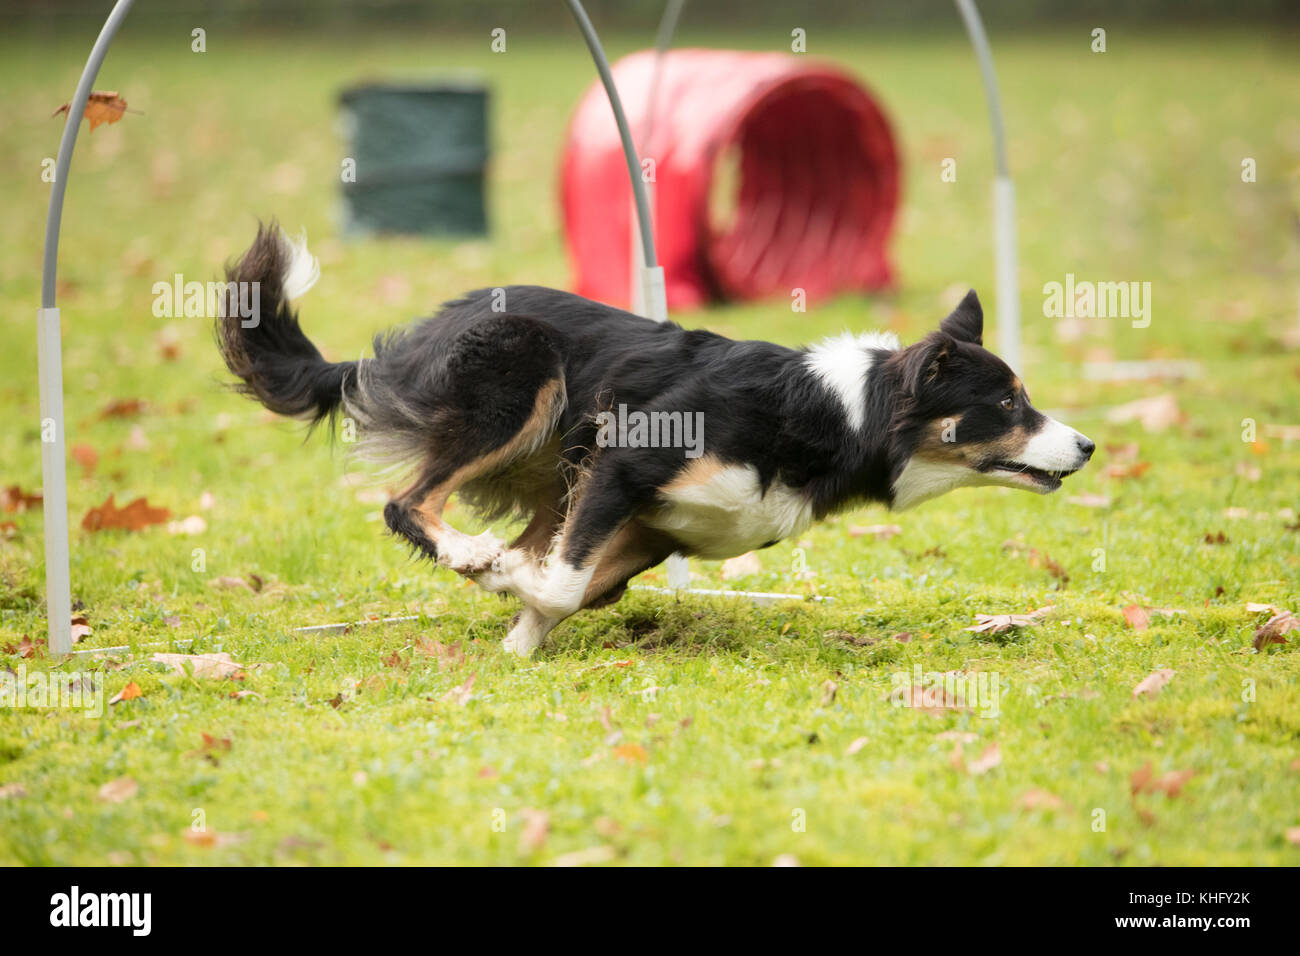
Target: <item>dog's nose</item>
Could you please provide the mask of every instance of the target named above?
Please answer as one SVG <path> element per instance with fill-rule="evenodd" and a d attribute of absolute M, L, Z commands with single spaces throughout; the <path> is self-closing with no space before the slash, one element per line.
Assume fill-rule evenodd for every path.
<path fill-rule="evenodd" d="M 1079 435 L 1076 441 L 1080 452 L 1084 455 L 1085 460 L 1090 459 L 1096 447 L 1094 442 L 1083 435 Z"/>

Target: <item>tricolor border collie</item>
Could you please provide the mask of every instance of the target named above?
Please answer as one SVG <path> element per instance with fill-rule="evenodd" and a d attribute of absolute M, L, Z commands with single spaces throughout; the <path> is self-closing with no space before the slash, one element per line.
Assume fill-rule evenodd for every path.
<path fill-rule="evenodd" d="M 874 501 L 902 510 L 958 487 L 997 484 L 1049 494 L 1090 459 L 1095 444 L 1080 433 L 1034 410 L 1022 383 L 1005 363 L 982 347 L 982 310 L 973 290 L 925 339 L 904 349 L 891 333 L 846 334 L 803 350 L 662 324 L 565 292 L 530 285 L 480 290 L 445 305 L 437 315 L 376 337 L 373 358 L 329 363 L 303 333 L 290 302 L 307 291 L 320 272 L 304 241 L 294 244 L 272 223 L 226 276 L 233 283 L 258 283 L 257 321 L 241 320 L 233 307 L 216 325 L 218 345 L 240 389 L 276 413 L 317 422 L 343 414 L 355 420 L 362 452 L 403 469 L 402 487 L 383 509 L 387 527 L 420 554 L 492 591 L 513 593 L 524 605 L 505 640 L 506 649 L 529 656 L 557 624 L 580 609 L 607 605 L 621 598 L 629 579 L 678 552 L 716 560 L 767 547 L 842 509 Z M 692 456 L 672 442 L 634 441 L 608 434 L 613 409 L 631 409 L 662 423 L 702 414 L 703 444 Z M 509 545 L 486 533 L 472 537 L 445 524 L 441 514 L 454 492 L 489 520 L 512 514 L 529 522 Z"/>

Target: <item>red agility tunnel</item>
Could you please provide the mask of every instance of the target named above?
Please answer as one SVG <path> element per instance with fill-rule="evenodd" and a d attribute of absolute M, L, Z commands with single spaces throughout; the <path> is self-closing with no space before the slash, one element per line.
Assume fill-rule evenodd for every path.
<path fill-rule="evenodd" d="M 688 308 L 710 301 L 789 297 L 800 287 L 811 301 L 844 291 L 878 289 L 891 284 L 893 276 L 886 249 L 898 201 L 901 176 L 893 137 L 882 110 L 859 84 L 840 70 L 786 54 L 689 49 L 667 52 L 662 58 L 652 124 L 646 122 L 655 54 L 641 51 L 615 63 L 613 73 L 645 171 L 653 170 L 652 203 L 658 260 L 665 269 L 669 307 Z M 568 248 L 579 295 L 627 307 L 631 289 L 633 202 L 617 128 L 603 89 L 595 82 L 584 95 L 569 126 L 562 161 L 562 202 Z"/>

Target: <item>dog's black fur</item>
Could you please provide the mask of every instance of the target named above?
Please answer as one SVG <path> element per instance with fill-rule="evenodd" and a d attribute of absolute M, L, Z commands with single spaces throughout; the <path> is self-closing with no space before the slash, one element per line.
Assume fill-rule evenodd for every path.
<path fill-rule="evenodd" d="M 1078 461 L 1059 468 L 1034 467 L 1017 454 L 1050 421 L 1032 407 L 1012 369 L 982 347 L 982 312 L 973 291 L 931 335 L 909 348 L 862 347 L 867 374 L 860 390 L 831 388 L 814 370 L 809 352 L 760 341 L 734 341 L 710 332 L 656 322 L 565 292 L 530 285 L 478 290 L 446 304 L 436 316 L 375 338 L 373 359 L 327 362 L 303 332 L 281 289 L 292 252 L 275 226 L 260 229 L 251 250 L 227 273 L 230 281 L 260 283 L 260 322 L 251 328 L 234 318 L 217 320 L 217 341 L 242 390 L 276 412 L 317 423 L 341 412 L 354 417 L 371 449 L 413 467 L 413 483 L 384 509 L 388 526 L 422 553 L 437 559 L 439 521 L 420 509 L 430 496 L 454 485 L 490 515 L 552 513 L 560 557 L 570 567 L 582 567 L 626 524 L 646 519 L 646 561 L 674 550 L 692 553 L 691 543 L 653 528 L 649 516 L 665 507 L 665 490 L 692 465 L 678 447 L 597 447 L 597 413 L 621 405 L 646 412 L 704 412 L 706 454 L 714 465 L 751 467 L 765 496 L 775 485 L 799 496 L 815 520 L 859 502 L 898 503 L 900 477 L 919 454 L 928 460 L 1046 492 L 1091 455 L 1092 445 L 1079 435 Z M 938 442 L 936 431 L 944 421 L 960 421 L 954 436 Z"/>

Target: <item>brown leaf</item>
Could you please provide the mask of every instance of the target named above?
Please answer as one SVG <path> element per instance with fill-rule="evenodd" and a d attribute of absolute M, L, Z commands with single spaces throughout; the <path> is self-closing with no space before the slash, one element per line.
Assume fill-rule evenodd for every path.
<path fill-rule="evenodd" d="M 540 850 L 545 844 L 549 834 L 549 816 L 547 812 L 530 808 L 526 808 L 520 811 L 524 819 L 524 826 L 520 836 L 519 845 L 519 853 L 524 854 L 531 854 Z"/>
<path fill-rule="evenodd" d="M 851 756 L 859 752 L 866 746 L 869 741 L 868 737 L 857 737 L 846 747 L 845 756 Z"/>
<path fill-rule="evenodd" d="M 113 418 L 127 418 L 138 414 L 145 409 L 145 402 L 138 398 L 113 399 L 102 408 L 99 416 L 101 420 Z"/>
<path fill-rule="evenodd" d="M 84 616 L 74 616 L 71 620 L 71 636 L 73 643 L 77 643 L 83 638 L 92 635 L 92 629 L 89 625 L 88 619 Z"/>
<path fill-rule="evenodd" d="M 72 445 L 69 449 L 69 454 L 81 467 L 86 476 L 92 475 L 96 467 L 99 459 L 98 453 L 92 446 L 82 443 Z"/>
<path fill-rule="evenodd" d="M 838 685 L 833 681 L 828 679 L 822 685 L 821 706 L 825 707 L 833 703 L 836 697 L 838 689 Z"/>
<path fill-rule="evenodd" d="M 448 701 L 464 707 L 472 697 L 472 691 L 476 678 L 476 674 L 471 674 L 466 681 L 446 692 L 439 700 Z"/>
<path fill-rule="evenodd" d="M 1121 479 L 1140 478 L 1148 471 L 1151 466 L 1150 462 L 1134 462 L 1125 464 L 1119 463 L 1108 465 L 1104 472 L 1106 477 L 1114 479 Z"/>
<path fill-rule="evenodd" d="M 1139 421 L 1147 432 L 1157 432 L 1162 431 L 1185 420 L 1185 416 L 1180 409 L 1175 394 L 1168 392 L 1136 400 L 1112 409 L 1106 416 L 1106 422 L 1113 424 L 1121 424 L 1133 421 Z"/>
<path fill-rule="evenodd" d="M 1123 610 L 1123 615 L 1129 626 L 1138 631 L 1146 630 L 1149 625 L 1150 619 L 1150 615 L 1147 609 L 1137 604 L 1132 604 L 1127 606 Z"/>
<path fill-rule="evenodd" d="M 437 658 L 440 667 L 458 667 L 464 660 L 464 654 L 461 643 L 447 644 L 421 636 L 416 639 L 415 648 L 427 656 Z"/>
<path fill-rule="evenodd" d="M 1163 668 L 1153 672 L 1136 685 L 1132 691 L 1132 697 L 1136 698 L 1145 694 L 1152 696 L 1158 695 L 1163 687 L 1171 680 L 1175 673 L 1173 669 Z"/>
<path fill-rule="evenodd" d="M 1053 609 L 1049 605 L 1026 614 L 999 614 L 995 615 L 979 614 L 975 615 L 976 625 L 964 629 L 970 632 L 996 634 L 1005 632 L 1015 628 L 1038 625 L 1041 618 Z"/>
<path fill-rule="evenodd" d="M 1154 776 L 1151 762 L 1149 761 L 1130 776 L 1130 788 L 1131 794 L 1163 792 L 1169 797 L 1176 797 L 1188 781 L 1197 774 L 1195 770 L 1170 771 L 1158 777 Z"/>
<path fill-rule="evenodd" d="M 215 677 L 220 678 L 229 677 L 244 670 L 244 665 L 233 661 L 230 654 L 226 652 L 194 655 L 177 653 L 159 653 L 152 654 L 149 660 L 166 665 L 182 676 L 187 676 L 187 664 L 195 678 Z"/>
<path fill-rule="evenodd" d="M 83 115 L 89 123 L 91 132 L 99 125 L 117 123 L 127 110 L 127 102 L 115 91 L 94 91 L 89 94 Z M 52 116 L 69 112 L 71 103 L 65 103 L 53 112 Z"/>
<path fill-rule="evenodd" d="M 111 492 L 104 504 L 87 512 L 81 523 L 83 530 L 94 532 L 105 530 L 115 530 L 138 531 L 150 525 L 167 522 L 171 515 L 167 509 L 151 507 L 144 497 L 137 498 L 124 508 L 118 508 Z"/>
<path fill-rule="evenodd" d="M 983 775 L 1000 764 L 1002 759 L 999 744 L 993 743 L 982 751 L 979 757 L 969 763 L 967 768 L 972 775 Z"/>
<path fill-rule="evenodd" d="M 99 788 L 97 796 L 100 801 L 114 803 L 121 803 L 134 797 L 138 792 L 139 787 L 136 781 L 130 777 L 121 777 L 104 784 Z"/>
<path fill-rule="evenodd" d="M 0 489 L 0 508 L 6 513 L 19 513 L 24 512 L 42 503 L 43 497 L 40 492 L 30 493 L 24 493 L 18 485 L 13 485 L 6 488 Z"/>
<path fill-rule="evenodd" d="M 900 534 L 902 530 L 901 526 L 894 524 L 880 524 L 865 526 L 850 526 L 847 531 L 849 537 L 856 538 L 869 535 L 874 537 L 878 540 L 888 540 Z"/>
<path fill-rule="evenodd" d="M 1287 640 L 1281 635 L 1300 629 L 1300 621 L 1290 611 L 1278 610 L 1266 623 L 1256 630 L 1253 641 L 1253 645 L 1256 650 L 1262 653 L 1265 647 L 1273 643 L 1286 644 Z"/>
<path fill-rule="evenodd" d="M 648 758 L 648 754 L 644 747 L 638 744 L 632 743 L 613 747 L 611 752 L 615 758 L 630 763 L 646 764 Z"/>
<path fill-rule="evenodd" d="M 1020 805 L 1025 811 L 1042 810 L 1053 810 L 1060 809 L 1063 805 L 1063 801 L 1057 796 L 1047 791 L 1039 789 L 1031 789 L 1024 794 L 1020 801 Z"/>
<path fill-rule="evenodd" d="M 127 683 L 123 689 L 109 701 L 109 705 L 115 705 L 120 702 L 132 700 L 143 696 L 142 689 L 133 681 Z"/>

